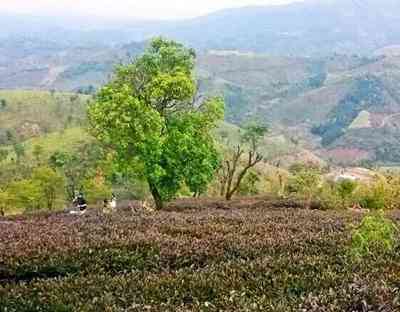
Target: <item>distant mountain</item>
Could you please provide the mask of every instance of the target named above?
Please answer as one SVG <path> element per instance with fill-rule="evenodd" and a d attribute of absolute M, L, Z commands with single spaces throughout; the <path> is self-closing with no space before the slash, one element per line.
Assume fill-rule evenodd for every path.
<path fill-rule="evenodd" d="M 275 150 L 297 149 L 311 151 L 323 159 L 344 164 L 366 162 L 400 164 L 400 1 L 396 0 L 311 0 L 300 3 L 275 7 L 254 7 L 226 10 L 191 20 L 176 22 L 110 21 L 44 18 L 23 19 L 11 16 L 0 20 L 0 89 L 31 89 L 71 91 L 89 93 L 107 81 L 115 65 L 127 61 L 142 52 L 147 38 L 161 34 L 177 39 L 198 48 L 197 73 L 200 91 L 207 94 L 222 94 L 227 102 L 226 120 L 237 125 L 254 116 L 264 119 L 273 129 Z"/>
<path fill-rule="evenodd" d="M 114 66 L 121 62 L 125 62 L 132 57 L 143 51 L 145 44 L 135 42 L 115 48 L 109 46 L 97 44 L 74 45 L 68 46 L 56 41 L 26 37 L 10 37 L 0 41 L 0 89 L 42 89 L 47 90 L 52 89 L 72 91 L 76 91 L 81 88 L 85 89 L 103 84 L 107 81 L 107 75 L 112 72 Z"/>
<path fill-rule="evenodd" d="M 400 43 L 400 0 L 319 0 L 317 1 L 306 1 L 283 6 L 265 7 L 252 7 L 222 11 L 186 22 L 173 29 L 166 30 L 167 34 L 190 43 L 201 49 L 227 49 L 268 53 L 278 55 L 302 55 L 306 56 L 325 55 L 334 53 L 365 54 L 370 53 L 381 47 Z"/>
<path fill-rule="evenodd" d="M 38 18 L 23 16 L 0 16 L 0 37 L 15 36 L 22 34 L 38 39 L 44 39 L 70 44 L 83 44 L 87 43 L 114 46 L 134 41 L 142 41 L 157 35 L 164 35 L 184 42 L 202 51 L 214 49 L 248 51 L 278 55 L 313 56 L 326 56 L 334 53 L 367 55 L 383 47 L 400 44 L 400 0 L 306 0 L 302 2 L 280 6 L 250 7 L 224 10 L 201 17 L 183 21 L 169 21 L 109 20 L 57 17 Z"/>

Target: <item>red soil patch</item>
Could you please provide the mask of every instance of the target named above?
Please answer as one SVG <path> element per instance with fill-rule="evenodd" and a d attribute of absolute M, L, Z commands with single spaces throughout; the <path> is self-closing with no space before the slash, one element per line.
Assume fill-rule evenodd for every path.
<path fill-rule="evenodd" d="M 341 161 L 345 162 L 352 161 L 356 161 L 364 159 L 367 159 L 370 155 L 368 151 L 360 149 L 354 148 L 336 148 L 334 149 L 323 151 L 327 158 L 328 157 L 336 161 Z"/>

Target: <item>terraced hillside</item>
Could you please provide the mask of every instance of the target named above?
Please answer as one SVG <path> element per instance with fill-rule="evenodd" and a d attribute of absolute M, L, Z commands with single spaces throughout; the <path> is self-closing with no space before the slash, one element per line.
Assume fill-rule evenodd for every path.
<path fill-rule="evenodd" d="M 400 162 L 397 150 L 399 129 L 397 120 L 400 112 L 400 95 L 398 86 L 400 82 L 400 57 L 393 54 L 393 47 L 390 55 L 381 55 L 371 58 L 363 58 L 355 56 L 335 56 L 321 59 L 297 58 L 278 58 L 269 56 L 213 53 L 201 58 L 199 62 L 199 73 L 204 84 L 204 90 L 224 93 L 228 108 L 227 119 L 239 123 L 253 116 L 267 121 L 275 129 L 280 129 L 286 140 L 301 142 L 303 147 L 312 151 L 324 159 L 346 164 L 360 162 L 364 159 L 376 162 Z"/>
<path fill-rule="evenodd" d="M 103 45 L 95 44 L 77 44 L 70 46 L 62 45 L 55 41 L 37 40 L 21 37 L 2 40 L 0 44 L 0 89 L 33 89 L 48 90 L 52 89 L 68 91 L 91 90 L 91 88 L 104 84 L 107 80 L 107 76 L 119 62 L 125 61 L 142 51 L 144 45 L 141 43 L 132 43 L 115 48 Z"/>
<path fill-rule="evenodd" d="M 298 151 L 311 153 L 313 158 L 321 158 L 327 161 L 343 164 L 359 164 L 365 161 L 377 163 L 394 164 L 400 163 L 399 134 L 400 95 L 398 86 L 400 82 L 400 53 L 396 55 L 397 47 L 393 46 L 377 51 L 375 56 L 369 57 L 338 55 L 317 58 L 295 57 L 281 57 L 250 53 L 241 53 L 233 51 L 213 51 L 198 54 L 197 72 L 200 91 L 204 94 L 219 94 L 224 96 L 226 103 L 226 121 L 238 125 L 255 116 L 270 125 L 274 136 L 278 138 L 285 150 L 289 150 L 293 144 L 299 146 Z M 31 88 L 54 89 L 93 93 L 97 87 L 107 80 L 113 68 L 119 61 L 125 62 L 143 49 L 143 44 L 134 43 L 120 48 L 97 50 L 85 49 L 62 52 L 62 57 L 58 58 L 63 65 L 57 68 L 53 63 L 49 65 L 52 59 L 38 55 L 34 48 L 22 55 L 20 60 L 0 69 L 0 81 L 9 87 L 16 88 L 23 86 Z M 16 64 L 13 70 L 20 73 L 27 80 L 22 80 L 17 76 L 5 74 L 12 64 Z M 30 76 L 40 75 L 41 68 L 46 68 L 39 80 Z M 38 83 L 45 80 L 46 84 Z M 27 115 L 32 114 L 28 109 Z"/>

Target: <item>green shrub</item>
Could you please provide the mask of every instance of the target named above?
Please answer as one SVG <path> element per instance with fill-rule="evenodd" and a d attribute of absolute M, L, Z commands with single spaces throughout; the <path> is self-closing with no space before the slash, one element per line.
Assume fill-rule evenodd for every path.
<path fill-rule="evenodd" d="M 238 194 L 243 195 L 255 195 L 259 194 L 258 183 L 260 182 L 260 178 L 257 172 L 253 170 L 250 170 L 240 185 L 238 192 Z"/>
<path fill-rule="evenodd" d="M 310 208 L 312 200 L 320 193 L 322 185 L 322 179 L 321 170 L 316 167 L 304 165 L 298 164 L 300 165 L 295 165 L 290 168 L 292 175 L 289 179 L 287 187 L 287 191 L 297 196 L 306 200 L 306 204 L 307 208 Z"/>
<path fill-rule="evenodd" d="M 12 183 L 8 186 L 7 191 L 10 196 L 13 207 L 14 208 L 26 211 L 31 211 L 39 209 L 42 198 L 42 194 L 40 185 L 37 181 L 33 181 L 29 179 L 23 179 L 25 180 L 20 180 Z"/>
<path fill-rule="evenodd" d="M 337 191 L 339 196 L 340 196 L 342 203 L 342 207 L 345 208 L 349 203 L 353 194 L 357 187 L 357 183 L 354 181 L 347 179 L 346 179 L 339 182 L 338 181 L 337 187 Z"/>
<path fill-rule="evenodd" d="M 389 205 L 390 195 L 390 191 L 384 181 L 380 180 L 371 184 L 366 184 L 360 187 L 359 191 L 357 195 L 357 200 L 361 207 L 365 209 L 376 210 L 384 209 Z"/>
<path fill-rule="evenodd" d="M 86 197 L 89 203 L 96 203 L 101 201 L 105 199 L 106 198 L 110 198 L 112 193 L 111 187 L 106 183 L 105 178 L 101 175 L 97 175 L 96 177 L 89 179 L 88 179 L 84 182 L 83 187 L 85 191 Z"/>
<path fill-rule="evenodd" d="M 326 210 L 337 209 L 342 206 L 342 201 L 338 193 L 337 189 L 337 185 L 333 182 L 329 182 L 325 181 L 327 182 L 322 183 L 322 185 L 319 189 L 319 191 L 316 197 L 320 203 L 322 208 Z"/>
<path fill-rule="evenodd" d="M 64 178 L 58 173 L 52 169 L 48 167 L 39 167 L 34 170 L 32 176 L 32 182 L 38 185 L 40 189 L 41 196 L 40 203 L 40 208 L 45 208 L 49 210 L 53 210 L 58 202 L 59 205 L 63 200 L 65 196 L 65 191 L 64 193 L 65 185 Z"/>
<path fill-rule="evenodd" d="M 399 209 L 400 207 L 400 175 L 398 174 L 389 174 L 384 177 L 384 181 L 386 182 L 387 187 L 387 191 L 385 208 L 388 209 Z"/>
<path fill-rule="evenodd" d="M 4 216 L 6 212 L 10 209 L 11 203 L 11 199 L 9 193 L 6 191 L 0 190 L 0 216 Z"/>
<path fill-rule="evenodd" d="M 30 178 L 23 179 L 10 183 L 6 188 L 8 198 L 3 200 L 3 207 L 6 200 L 8 208 L 13 208 L 24 211 L 32 211 L 42 209 L 53 210 L 57 205 L 62 206 L 64 198 L 64 180 L 62 176 L 50 168 L 46 167 L 39 167 L 34 169 Z"/>
<path fill-rule="evenodd" d="M 359 227 L 352 232 L 352 252 L 356 257 L 375 256 L 375 257 L 391 251 L 395 248 L 396 241 L 396 237 L 398 230 L 395 223 L 384 216 L 383 212 L 380 212 L 364 217 Z"/>

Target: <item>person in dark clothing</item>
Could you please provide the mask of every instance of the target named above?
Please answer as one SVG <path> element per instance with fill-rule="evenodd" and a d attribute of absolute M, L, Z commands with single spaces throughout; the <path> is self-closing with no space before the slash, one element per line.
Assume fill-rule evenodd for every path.
<path fill-rule="evenodd" d="M 78 193 L 80 194 L 76 197 L 75 198 L 73 202 L 78 210 L 82 213 L 84 213 L 86 211 L 87 207 L 87 202 L 84 197 L 83 194 L 84 193 Z"/>

